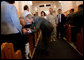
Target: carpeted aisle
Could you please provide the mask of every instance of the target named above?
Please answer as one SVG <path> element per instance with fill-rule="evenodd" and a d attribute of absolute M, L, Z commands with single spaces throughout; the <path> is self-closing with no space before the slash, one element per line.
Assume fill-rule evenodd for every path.
<path fill-rule="evenodd" d="M 50 46 L 48 50 L 49 53 L 43 54 L 41 54 L 39 50 L 39 45 L 37 48 L 34 55 L 33 59 L 79 59 L 84 58 L 78 54 L 74 49 L 69 46 L 71 45 L 69 45 L 63 40 L 59 39 L 59 40 L 54 41 L 56 42 L 51 42 Z M 40 45 L 40 42 L 39 43 Z M 43 52 L 42 51 L 42 53 L 43 53 Z"/>

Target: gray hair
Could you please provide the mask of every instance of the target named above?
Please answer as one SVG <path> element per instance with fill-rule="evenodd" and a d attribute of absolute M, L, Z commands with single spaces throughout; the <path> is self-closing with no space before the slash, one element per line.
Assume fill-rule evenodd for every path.
<path fill-rule="evenodd" d="M 26 17 L 29 19 L 30 19 L 34 17 L 30 14 L 29 13 Z"/>

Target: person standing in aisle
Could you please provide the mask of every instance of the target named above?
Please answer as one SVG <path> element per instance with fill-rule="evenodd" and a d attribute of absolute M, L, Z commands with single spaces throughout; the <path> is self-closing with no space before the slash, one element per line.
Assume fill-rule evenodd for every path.
<path fill-rule="evenodd" d="M 41 17 L 42 17 L 46 19 L 46 13 L 43 11 L 41 11 Z"/>
<path fill-rule="evenodd" d="M 64 26 L 66 22 L 66 18 L 64 14 L 62 14 L 62 10 L 60 9 L 58 9 L 58 13 L 57 17 L 58 19 L 57 32 L 57 39 L 59 39 L 59 33 L 61 34 L 61 38 L 62 40 L 64 35 L 65 29 L 64 31 Z"/>
<path fill-rule="evenodd" d="M 56 27 L 58 23 L 58 21 L 57 17 L 54 13 L 52 8 L 49 8 L 49 10 L 50 14 L 48 15 L 47 16 L 47 20 L 52 24 L 54 28 L 51 36 L 51 41 L 56 41 Z"/>
<path fill-rule="evenodd" d="M 48 48 L 49 48 L 50 40 L 51 40 L 51 34 L 53 32 L 53 25 L 49 21 L 44 18 L 41 17 L 36 17 L 36 19 L 34 19 L 34 17 L 33 18 L 31 14 L 29 14 L 26 17 L 31 24 L 32 22 L 30 22 L 31 21 L 33 20 L 35 24 L 35 29 L 31 29 L 28 32 L 25 33 L 35 33 L 35 32 L 38 32 L 40 28 L 42 32 L 42 40 L 39 42 L 40 46 L 39 46 L 39 49 L 40 49 L 41 53 L 44 53 L 44 52 L 46 53 L 46 52 L 48 52 Z M 31 20 L 29 21 L 29 20 Z M 33 25 L 33 24 L 32 25 Z"/>

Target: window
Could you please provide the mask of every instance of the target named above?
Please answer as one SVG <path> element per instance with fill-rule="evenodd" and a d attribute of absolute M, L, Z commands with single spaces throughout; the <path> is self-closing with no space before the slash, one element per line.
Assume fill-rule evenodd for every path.
<path fill-rule="evenodd" d="M 44 5 L 40 5 L 39 7 L 44 7 Z"/>
<path fill-rule="evenodd" d="M 45 6 L 48 7 L 52 5 L 48 4 Z"/>
<path fill-rule="evenodd" d="M 32 1 L 28 1 L 28 4 L 31 5 L 32 5 Z"/>

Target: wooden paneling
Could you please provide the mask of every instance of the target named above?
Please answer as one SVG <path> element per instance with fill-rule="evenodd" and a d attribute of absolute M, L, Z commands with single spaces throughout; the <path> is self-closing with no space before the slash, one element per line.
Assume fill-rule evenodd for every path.
<path fill-rule="evenodd" d="M 83 28 L 81 28 L 81 33 L 78 33 L 77 36 L 77 48 L 82 54 L 83 52 Z"/>
<path fill-rule="evenodd" d="M 15 58 L 18 59 L 22 59 L 22 55 L 21 50 L 17 50 L 15 53 Z"/>
<path fill-rule="evenodd" d="M 68 9 L 65 13 L 64 11 L 64 14 L 66 17 L 69 13 L 71 9 L 69 11 Z M 77 6 L 72 9 L 74 9 L 74 13 L 76 13 L 78 8 L 78 6 Z"/>
<path fill-rule="evenodd" d="M 18 17 L 20 17 L 21 13 L 22 12 L 16 12 L 18 13 Z"/>
<path fill-rule="evenodd" d="M 66 37 L 68 42 L 70 43 L 71 41 L 71 26 L 70 25 L 66 26 L 68 27 L 66 30 Z"/>
<path fill-rule="evenodd" d="M 19 50 L 16 52 L 14 52 L 14 48 L 12 43 L 8 43 L 6 42 L 2 44 L 1 47 L 1 59 L 22 59 L 21 51 Z"/>

